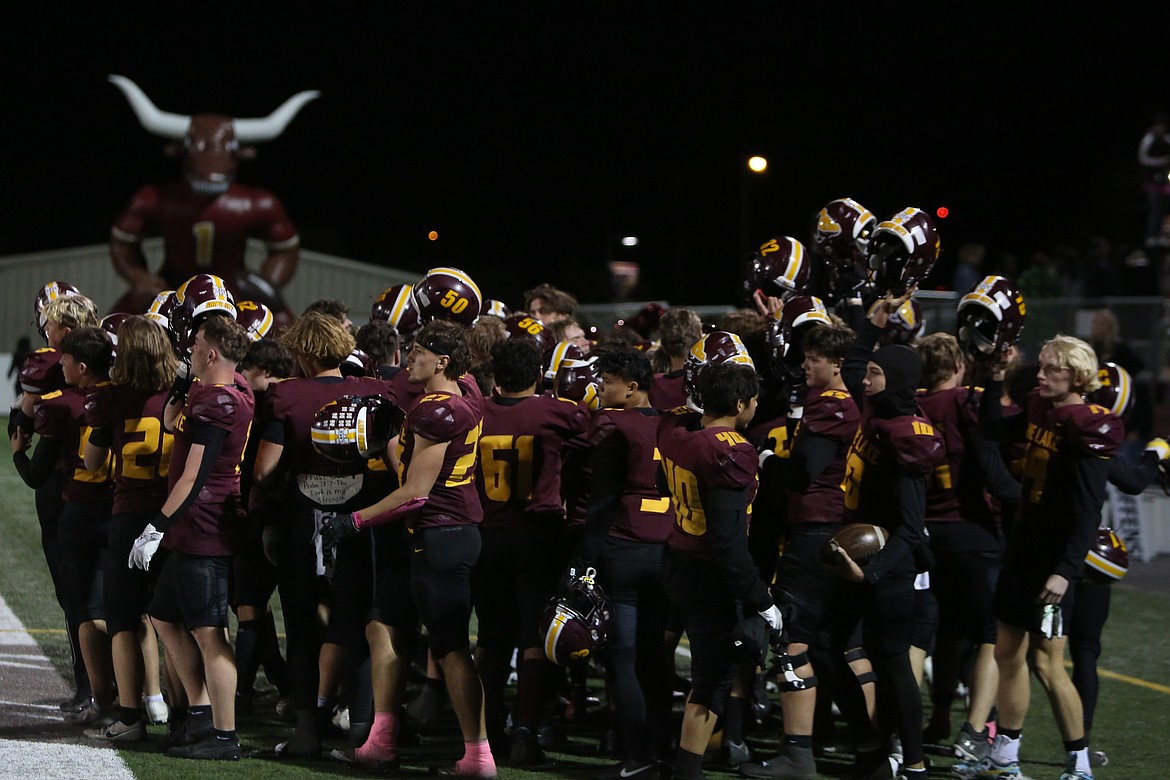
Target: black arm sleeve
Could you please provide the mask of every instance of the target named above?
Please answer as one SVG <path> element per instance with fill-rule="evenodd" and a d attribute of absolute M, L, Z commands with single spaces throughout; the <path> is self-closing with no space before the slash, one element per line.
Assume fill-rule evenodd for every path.
<path fill-rule="evenodd" d="M 1108 481 L 1114 485 L 1123 492 L 1130 495 L 1139 495 L 1157 478 L 1159 459 L 1155 453 L 1144 453 L 1139 463 L 1133 463 L 1119 456 L 1113 457 L 1109 462 Z"/>
<path fill-rule="evenodd" d="M 903 471 L 899 474 L 897 489 L 900 506 L 900 522 L 883 548 L 862 568 L 866 579 L 871 584 L 875 584 L 884 576 L 892 571 L 903 569 L 906 562 L 920 545 L 925 543 L 925 504 L 927 479 L 925 475 L 912 475 Z"/>
<path fill-rule="evenodd" d="M 864 379 L 868 363 L 883 331 L 874 325 L 871 321 L 867 321 L 848 351 L 842 367 L 842 377 L 850 394 L 858 406 L 862 406 L 864 399 L 864 388 L 862 383 Z"/>
<path fill-rule="evenodd" d="M 1066 487 L 1072 494 L 1072 509 L 1068 519 L 1069 531 L 1065 547 L 1053 573 L 1070 580 L 1079 575 L 1083 568 L 1084 560 L 1100 523 L 1102 506 L 1106 496 L 1106 484 L 1109 472 L 1109 460 L 1093 457 L 1076 458 L 1072 483 Z"/>
<path fill-rule="evenodd" d="M 966 441 L 973 449 L 984 477 L 985 486 L 990 494 L 999 501 L 1018 502 L 1021 494 L 1021 485 L 1012 475 L 1003 459 L 1000 447 L 994 442 L 984 436 L 979 431 L 973 431 Z"/>
<path fill-rule="evenodd" d="M 163 532 L 177 519 L 181 517 L 196 499 L 204 486 L 225 442 L 229 432 L 225 429 L 189 420 L 192 431 L 192 444 L 201 444 L 204 448 L 199 470 L 194 482 L 178 509 L 169 516 L 165 516 L 160 512 L 153 523 L 158 531 Z"/>
<path fill-rule="evenodd" d="M 31 460 L 25 452 L 14 453 L 13 460 L 18 473 L 27 486 L 36 489 L 44 485 L 58 465 L 63 446 L 58 437 L 48 437 L 42 436 L 38 441 Z"/>
<path fill-rule="evenodd" d="M 992 380 L 987 383 L 982 394 L 979 410 L 979 432 L 994 442 L 1022 441 L 1026 430 L 1026 414 L 1022 411 L 1009 417 L 1004 417 L 1002 404 L 1003 384 L 1002 380 Z"/>
<path fill-rule="evenodd" d="M 747 513 L 750 498 L 748 489 L 713 489 L 709 491 L 705 508 L 708 524 L 708 536 L 713 559 L 738 599 L 743 603 L 746 612 L 759 612 L 771 606 L 773 601 L 748 550 L 747 541 L 748 522 Z"/>
<path fill-rule="evenodd" d="M 111 429 L 104 428 L 93 428 L 88 441 L 96 447 L 108 449 L 113 441 L 113 435 Z"/>
<path fill-rule="evenodd" d="M 593 448 L 590 457 L 590 488 L 585 527 L 571 560 L 575 565 L 591 565 L 596 561 L 603 549 L 616 515 L 626 478 L 626 466 L 628 454 L 624 446 L 620 446 L 616 435 L 610 435 L 605 442 Z"/>
<path fill-rule="evenodd" d="M 790 462 L 785 474 L 785 489 L 797 492 L 802 492 L 808 489 L 831 463 L 836 456 L 839 448 L 839 443 L 832 439 L 814 434 L 803 434 L 796 441 L 790 455 Z M 766 464 L 774 459 L 769 458 Z"/>

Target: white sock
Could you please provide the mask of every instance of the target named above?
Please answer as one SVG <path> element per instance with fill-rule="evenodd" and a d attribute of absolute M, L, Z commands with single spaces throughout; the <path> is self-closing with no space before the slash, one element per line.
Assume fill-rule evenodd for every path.
<path fill-rule="evenodd" d="M 159 694 L 145 695 L 144 700 L 147 704 L 156 703 L 161 703 L 165 700 L 163 696 L 160 692 Z"/>
<path fill-rule="evenodd" d="M 1075 757 L 1075 770 L 1085 772 L 1091 774 L 1091 768 L 1089 756 L 1089 749 L 1086 747 L 1072 753 Z"/>
<path fill-rule="evenodd" d="M 993 759 L 1000 764 L 1007 764 L 1019 761 L 1019 751 L 1022 738 L 1013 739 L 1002 734 L 996 735 L 991 754 Z"/>

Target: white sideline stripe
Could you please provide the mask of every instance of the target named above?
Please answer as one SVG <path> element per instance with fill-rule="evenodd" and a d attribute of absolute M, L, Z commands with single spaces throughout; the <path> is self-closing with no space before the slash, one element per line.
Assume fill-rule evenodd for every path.
<path fill-rule="evenodd" d="M 17 646 L 36 647 L 37 643 L 29 633 L 25 630 L 23 625 L 9 607 L 0 594 L 0 646 Z"/>
<path fill-rule="evenodd" d="M 80 777 L 97 777 L 103 780 L 135 780 L 134 776 L 116 750 L 78 745 L 0 739 L 0 777 L 73 780 Z M 39 646 L 0 595 L 0 642 L 0 646 Z M 28 702 L 0 701 L 0 705 L 27 708 L 35 711 L 22 713 L 21 717 L 31 720 L 62 722 L 62 714 L 44 714 L 35 710 L 53 708 Z M 34 669 L 60 680 L 52 665 L 39 665 L 49 661 L 43 654 L 23 656 L 33 664 L 21 664 L 4 661 L 0 665 Z M 21 691 L 7 690 L 0 679 L 0 688 L 9 696 L 19 696 Z M 17 657 L 6 653 L 4 657 Z"/>
<path fill-rule="evenodd" d="M 0 700 L 0 705 L 8 706 L 23 707 L 35 709 L 42 709 L 60 712 L 58 705 L 40 704 L 4 700 Z"/>
<path fill-rule="evenodd" d="M 47 667 L 43 664 L 14 662 L 14 661 L 0 660 L 0 667 L 45 670 Z M 34 656 L 33 660 L 37 660 Z"/>
<path fill-rule="evenodd" d="M 6 653 L 0 652 L 0 659 L 9 659 L 40 662 L 42 661 L 47 664 L 51 664 L 51 661 L 46 657 L 42 655 L 32 655 L 25 653 Z"/>
<path fill-rule="evenodd" d="M 6 777 L 43 778 L 57 778 L 72 780 L 79 777 L 94 777 L 106 780 L 134 780 L 134 776 L 114 750 L 76 745 L 27 742 L 0 739 L 0 764 Z"/>

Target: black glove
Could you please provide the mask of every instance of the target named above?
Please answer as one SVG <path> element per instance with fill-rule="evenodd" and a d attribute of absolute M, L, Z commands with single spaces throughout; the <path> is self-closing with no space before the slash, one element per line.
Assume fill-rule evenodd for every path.
<path fill-rule="evenodd" d="M 325 513 L 321 529 L 322 542 L 325 547 L 334 547 L 347 538 L 358 533 L 358 529 L 354 520 L 353 514 L 349 512 L 341 513 Z"/>
<path fill-rule="evenodd" d="M 174 381 L 168 399 L 168 404 L 173 404 L 180 407 L 184 405 L 190 388 L 193 382 L 194 376 L 191 369 L 190 358 L 184 357 L 178 367 Z"/>

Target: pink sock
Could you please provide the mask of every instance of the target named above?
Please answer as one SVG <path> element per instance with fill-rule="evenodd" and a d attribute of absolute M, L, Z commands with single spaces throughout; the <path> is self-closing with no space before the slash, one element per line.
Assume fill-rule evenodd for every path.
<path fill-rule="evenodd" d="M 995 737 L 997 733 L 996 724 L 994 720 L 987 722 L 986 726 L 988 731 L 990 741 L 994 741 Z"/>
<path fill-rule="evenodd" d="M 376 712 L 369 736 L 366 744 L 374 745 L 392 753 L 396 753 L 397 736 L 399 723 L 397 714 L 386 712 Z"/>
<path fill-rule="evenodd" d="M 455 768 L 458 775 L 485 778 L 492 778 L 496 776 L 497 769 L 488 741 L 484 740 L 465 741 L 465 755 L 456 763 Z"/>

